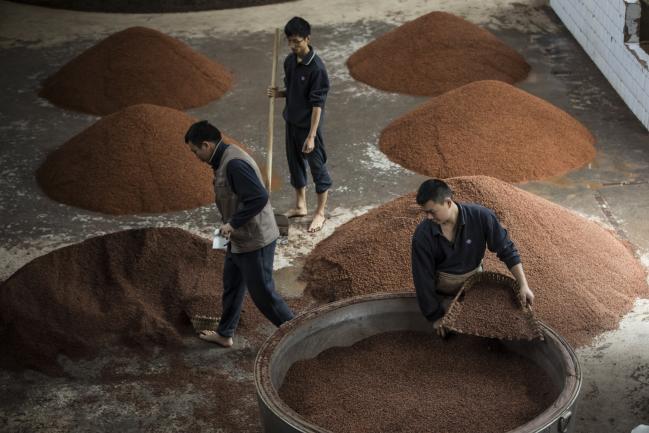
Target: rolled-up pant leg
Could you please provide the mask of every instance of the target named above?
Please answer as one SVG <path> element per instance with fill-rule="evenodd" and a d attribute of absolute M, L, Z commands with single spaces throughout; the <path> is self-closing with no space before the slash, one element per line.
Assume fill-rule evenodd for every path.
<path fill-rule="evenodd" d="M 306 158 L 311 171 L 312 177 L 315 184 L 316 193 L 320 194 L 328 190 L 333 184 L 326 165 L 327 157 L 322 136 L 320 129 L 318 129 L 315 140 L 315 147 L 313 151 L 307 154 L 304 154 Z"/>
<path fill-rule="evenodd" d="M 290 182 L 294 189 L 299 189 L 303 188 L 307 185 L 306 170 L 306 162 L 303 156 L 302 149 L 305 140 L 300 141 L 300 136 L 299 129 L 286 122 L 286 153 L 290 177 Z"/>
<path fill-rule="evenodd" d="M 313 151 L 306 154 L 302 152 L 303 145 L 309 133 L 309 129 L 299 128 L 286 123 L 286 148 L 287 160 L 289 168 L 291 185 L 296 189 L 304 188 L 307 184 L 306 167 L 308 163 L 316 189 L 316 193 L 320 194 L 328 190 L 332 184 L 332 181 L 326 165 L 327 159 L 322 133 L 319 127 L 315 138 L 315 147 Z"/>

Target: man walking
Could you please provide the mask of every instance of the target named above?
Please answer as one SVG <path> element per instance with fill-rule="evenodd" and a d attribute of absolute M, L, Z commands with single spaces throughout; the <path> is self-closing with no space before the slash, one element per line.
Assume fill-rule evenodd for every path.
<path fill-rule="evenodd" d="M 273 275 L 274 252 L 279 232 L 270 203 L 268 193 L 261 181 L 261 174 L 254 160 L 236 145 L 224 143 L 219 129 L 205 121 L 200 121 L 191 126 L 185 136 L 185 142 L 200 160 L 211 165 L 214 171 L 214 185 L 216 204 L 224 222 L 219 233 L 229 240 L 224 263 L 223 278 L 222 315 L 216 332 L 202 330 L 198 337 L 230 348 L 233 343 L 233 336 L 238 324 L 245 293 L 247 287 L 253 301 L 266 318 L 277 326 L 293 318 L 293 313 L 275 290 Z"/>
<path fill-rule="evenodd" d="M 325 221 L 325 209 L 329 189 L 332 183 L 326 166 L 327 158 L 321 128 L 325 103 L 329 87 L 329 79 L 323 62 L 316 54 L 310 44 L 311 27 L 307 21 L 299 17 L 294 17 L 286 24 L 284 31 L 292 53 L 284 60 L 284 79 L 285 89 L 268 88 L 267 93 L 269 97 L 286 97 L 286 104 L 283 114 L 286 124 L 286 149 L 291 185 L 295 188 L 296 200 L 295 207 L 287 212 L 288 217 L 299 217 L 307 215 L 306 192 L 307 179 L 306 166 L 308 162 L 315 186 L 317 197 L 317 207 L 308 231 L 315 232 L 321 229 Z"/>

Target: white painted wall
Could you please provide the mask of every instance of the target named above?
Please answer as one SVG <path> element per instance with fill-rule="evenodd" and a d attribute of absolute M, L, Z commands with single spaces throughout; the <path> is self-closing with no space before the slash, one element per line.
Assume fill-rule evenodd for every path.
<path fill-rule="evenodd" d="M 640 7 L 639 0 L 550 0 L 551 7 L 605 76 L 617 92 L 647 129 L 649 129 L 649 55 L 637 45 L 637 38 L 631 37 L 625 44 L 625 26 L 627 22 L 627 14 L 639 14 Z M 628 30 L 633 33 L 635 29 L 630 26 Z"/>

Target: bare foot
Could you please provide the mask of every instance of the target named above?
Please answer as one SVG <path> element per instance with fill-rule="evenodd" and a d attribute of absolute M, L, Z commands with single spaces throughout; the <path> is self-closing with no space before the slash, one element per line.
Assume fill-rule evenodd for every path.
<path fill-rule="evenodd" d="M 288 218 L 303 217 L 307 215 L 307 211 L 306 208 L 293 208 L 288 211 L 285 214 Z"/>
<path fill-rule="evenodd" d="M 313 233 L 317 232 L 321 230 L 326 220 L 324 214 L 317 213 L 313 215 L 315 216 L 314 217 L 308 230 L 309 233 Z"/>
<path fill-rule="evenodd" d="M 228 348 L 233 345 L 233 339 L 230 337 L 224 337 L 214 331 L 204 330 L 199 333 L 199 338 L 207 341 L 212 342 L 224 347 Z"/>

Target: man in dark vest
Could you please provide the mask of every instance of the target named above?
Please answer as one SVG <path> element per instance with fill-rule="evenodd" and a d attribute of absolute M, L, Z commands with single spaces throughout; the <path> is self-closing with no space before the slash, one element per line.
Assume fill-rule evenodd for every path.
<path fill-rule="evenodd" d="M 293 313 L 275 289 L 273 277 L 274 252 L 279 232 L 269 199 L 268 193 L 261 181 L 262 176 L 254 160 L 238 146 L 225 143 L 219 130 L 205 120 L 191 125 L 185 136 L 185 141 L 200 160 L 211 165 L 214 171 L 214 187 L 216 204 L 222 217 L 221 235 L 229 240 L 224 263 L 223 280 L 222 316 L 216 331 L 201 331 L 200 338 L 227 347 L 232 346 L 234 333 L 238 324 L 245 293 L 247 287 L 253 301 L 266 318 L 277 326 L 293 318 Z"/>

